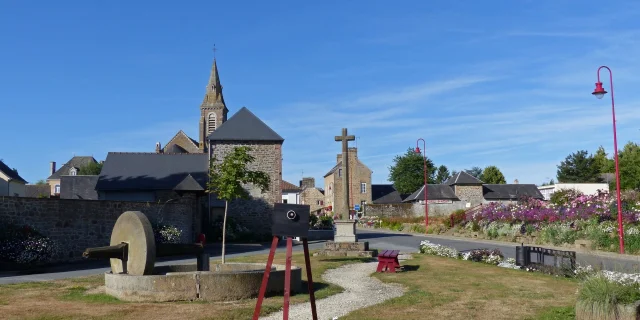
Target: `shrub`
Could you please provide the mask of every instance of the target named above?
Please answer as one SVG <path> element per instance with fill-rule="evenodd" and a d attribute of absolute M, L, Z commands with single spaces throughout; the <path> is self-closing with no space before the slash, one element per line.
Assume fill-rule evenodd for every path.
<path fill-rule="evenodd" d="M 316 229 L 324 229 L 322 230 L 329 229 L 333 229 L 334 222 L 333 218 L 329 215 L 325 215 L 320 217 L 319 222 L 315 225 Z"/>
<path fill-rule="evenodd" d="M 557 206 L 565 206 L 571 203 L 572 200 L 578 198 L 578 197 L 583 195 L 582 193 L 574 189 L 562 189 L 555 192 L 551 195 L 550 202 L 551 203 Z"/>
<path fill-rule="evenodd" d="M 153 228 L 154 232 L 154 236 L 156 243 L 180 243 L 181 233 L 182 235 L 182 230 L 181 230 L 175 226 L 171 225 L 157 225 Z"/>
<path fill-rule="evenodd" d="M 597 305 L 603 308 L 606 313 L 612 312 L 618 305 L 632 303 L 640 299 L 640 286 L 637 282 L 625 284 L 608 279 L 604 274 L 597 274 L 588 278 L 582 282 L 578 292 L 578 300 L 582 303 L 593 306 Z"/>
<path fill-rule="evenodd" d="M 460 224 L 465 221 L 466 214 L 464 209 L 459 209 L 450 214 L 449 219 L 447 223 L 450 229 L 456 225 Z"/>
<path fill-rule="evenodd" d="M 459 253 L 456 249 L 432 243 L 427 240 L 422 240 L 419 247 L 421 253 L 446 257 L 455 258 L 459 258 Z"/>
<path fill-rule="evenodd" d="M 28 265 L 47 262 L 51 260 L 56 251 L 56 246 L 54 242 L 29 226 L 18 226 L 13 224 L 3 223 L 0 226 L 0 260 L 24 265 Z"/>
<path fill-rule="evenodd" d="M 496 249 L 492 250 L 482 249 L 475 249 L 477 250 L 472 250 L 463 254 L 462 257 L 463 260 L 468 260 L 476 262 L 482 262 L 490 264 L 497 265 L 504 260 L 504 256 L 500 250 Z"/>

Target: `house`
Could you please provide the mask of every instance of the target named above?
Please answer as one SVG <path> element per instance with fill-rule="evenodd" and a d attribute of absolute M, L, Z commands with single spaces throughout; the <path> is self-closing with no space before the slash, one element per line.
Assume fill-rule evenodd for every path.
<path fill-rule="evenodd" d="M 303 192 L 301 188 L 293 184 L 283 180 L 281 181 L 282 199 L 282 203 L 295 204 L 300 204 L 300 193 Z"/>
<path fill-rule="evenodd" d="M 12 169 L 8 166 L 0 159 L 0 196 L 6 196 L 25 197 L 25 185 L 28 183 L 18 174 L 17 170 Z"/>
<path fill-rule="evenodd" d="M 185 193 L 192 193 L 198 195 L 204 195 L 208 174 L 208 155 L 200 153 L 189 154 L 130 153 L 126 152 L 109 152 L 103 166 L 102 171 L 95 185 L 95 190 L 100 200 L 138 201 L 163 202 L 180 197 Z"/>
<path fill-rule="evenodd" d="M 349 205 L 349 210 L 354 210 L 355 205 L 360 205 L 360 212 L 366 203 L 372 203 L 371 182 L 372 171 L 358 159 L 357 148 L 349 147 L 348 149 L 349 173 L 350 177 L 348 177 L 350 194 Z M 343 203 L 342 168 L 342 153 L 337 154 L 336 165 L 324 176 L 325 194 L 325 205 L 329 211 L 340 213 L 347 212 L 347 208 L 343 208 Z"/>
<path fill-rule="evenodd" d="M 310 206 L 310 212 L 312 213 L 319 214 L 324 213 L 324 207 L 325 193 L 323 189 L 315 187 L 315 179 L 311 177 L 304 177 L 300 182 L 300 187 L 302 190 L 300 196 L 301 200 L 301 204 L 305 204 Z"/>
<path fill-rule="evenodd" d="M 75 156 L 56 171 L 56 162 L 50 162 L 50 176 L 46 180 L 50 187 L 51 195 L 54 196 L 59 196 L 61 192 L 61 176 L 74 176 L 78 175 L 80 168 L 84 167 L 91 163 L 99 163 L 91 156 Z"/>
<path fill-rule="evenodd" d="M 572 189 L 582 193 L 586 195 L 596 195 L 600 191 L 609 192 L 609 183 L 556 183 L 558 184 L 537 187 L 540 192 L 547 201 L 551 199 L 552 194 L 559 190 L 568 189 Z"/>
<path fill-rule="evenodd" d="M 372 202 L 374 204 L 394 204 L 401 203 L 409 194 L 400 194 L 395 188 L 392 184 L 371 184 Z"/>
<path fill-rule="evenodd" d="M 442 184 L 427 184 L 427 199 L 429 206 L 429 215 L 436 215 L 447 214 L 458 209 L 464 209 L 491 202 L 500 202 L 509 203 L 518 201 L 523 196 L 541 200 L 544 198 L 535 184 L 487 184 L 465 172 L 461 171 L 447 180 Z M 424 205 L 425 187 L 423 186 L 402 201 L 406 203 L 413 203 Z"/>

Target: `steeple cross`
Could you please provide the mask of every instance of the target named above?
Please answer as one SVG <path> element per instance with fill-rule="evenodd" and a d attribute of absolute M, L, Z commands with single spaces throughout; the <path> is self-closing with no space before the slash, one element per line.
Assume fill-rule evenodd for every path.
<path fill-rule="evenodd" d="M 335 141 L 341 141 L 342 143 L 342 151 L 343 153 L 348 152 L 348 141 L 353 141 L 355 140 L 355 136 L 351 135 L 347 135 L 347 128 L 342 128 L 342 135 L 340 136 L 335 136 Z"/>
<path fill-rule="evenodd" d="M 213 48 L 213 50 L 212 48 L 214 55 L 214 60 L 216 57 L 217 48 L 216 48 L 214 43 Z"/>

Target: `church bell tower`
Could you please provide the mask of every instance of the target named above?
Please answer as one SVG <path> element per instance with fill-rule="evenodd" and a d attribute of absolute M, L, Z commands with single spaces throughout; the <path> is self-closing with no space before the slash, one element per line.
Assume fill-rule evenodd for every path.
<path fill-rule="evenodd" d="M 199 149 L 203 152 L 207 152 L 208 136 L 227 120 L 228 110 L 224 101 L 222 90 L 223 88 L 220 82 L 216 60 L 214 56 L 213 65 L 211 71 L 210 76 L 203 101 L 200 108 L 201 110 L 201 114 L 199 126 Z"/>

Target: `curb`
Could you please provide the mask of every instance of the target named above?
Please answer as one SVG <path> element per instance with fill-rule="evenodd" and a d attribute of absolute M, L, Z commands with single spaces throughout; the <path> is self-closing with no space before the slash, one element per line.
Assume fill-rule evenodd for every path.
<path fill-rule="evenodd" d="M 374 230 L 381 233 L 396 234 L 409 235 L 409 236 L 429 238 L 453 240 L 454 241 L 463 241 L 498 245 L 512 247 L 520 246 L 519 243 L 495 240 L 481 239 L 443 235 L 420 234 L 416 233 L 409 233 L 401 232 L 378 228 L 377 229 L 369 228 L 357 228 L 360 230 Z M 640 255 L 630 255 L 611 252 L 592 250 L 589 249 L 585 250 L 580 250 L 573 248 L 553 246 L 554 245 L 544 245 L 544 247 L 555 250 L 570 251 L 575 251 L 577 254 L 591 256 L 605 258 L 610 258 L 633 262 L 640 262 Z"/>

